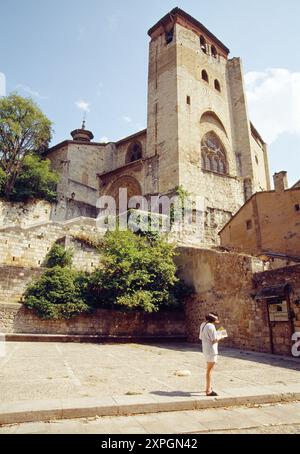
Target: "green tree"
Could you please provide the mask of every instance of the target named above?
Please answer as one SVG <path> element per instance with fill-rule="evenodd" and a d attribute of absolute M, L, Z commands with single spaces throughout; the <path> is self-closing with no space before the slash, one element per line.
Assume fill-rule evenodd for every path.
<path fill-rule="evenodd" d="M 129 309 L 139 309 L 149 312 L 158 311 L 161 307 L 173 306 L 172 290 L 176 287 L 178 280 L 176 276 L 176 266 L 174 262 L 175 251 L 174 246 L 168 243 L 161 237 L 134 234 L 130 231 L 116 231 L 107 233 L 105 238 L 101 245 L 102 262 L 100 268 L 91 275 L 91 280 L 90 292 L 95 304 L 108 307 L 125 307 Z"/>
<path fill-rule="evenodd" d="M 27 155 L 24 159 L 21 171 L 17 176 L 13 187 L 10 193 L 9 200 L 18 202 L 21 201 L 27 201 L 36 198 L 46 200 L 50 202 L 56 202 L 57 198 L 57 192 L 56 190 L 59 176 L 50 169 L 50 161 L 41 159 L 35 155 Z"/>
<path fill-rule="evenodd" d="M 52 124 L 31 98 L 24 98 L 14 93 L 6 97 L 0 98 L 0 167 L 5 173 L 6 177 L 3 191 L 7 199 L 9 199 L 17 179 L 22 170 L 23 163 L 26 156 L 34 154 L 41 156 L 47 148 L 51 140 Z"/>

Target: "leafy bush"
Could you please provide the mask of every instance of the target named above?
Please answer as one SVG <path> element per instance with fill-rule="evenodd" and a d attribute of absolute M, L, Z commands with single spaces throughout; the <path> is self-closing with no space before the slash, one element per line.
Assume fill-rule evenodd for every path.
<path fill-rule="evenodd" d="M 103 256 L 101 267 L 92 273 L 90 281 L 90 300 L 95 304 L 104 307 L 125 307 L 130 310 L 138 309 L 150 312 L 157 311 L 166 306 L 171 307 L 176 302 L 172 295 L 172 291 L 179 280 L 176 276 L 176 267 L 173 259 L 175 255 L 174 247 L 168 243 L 161 237 L 134 234 L 130 231 L 117 231 L 107 233 L 101 248 Z"/>
<path fill-rule="evenodd" d="M 73 251 L 69 249 L 67 251 L 62 245 L 58 244 L 54 244 L 49 252 L 46 257 L 46 265 L 48 268 L 52 268 L 57 266 L 64 267 L 70 267 L 72 264 L 73 255 Z"/>
<path fill-rule="evenodd" d="M 44 273 L 40 279 L 28 286 L 24 298 L 24 304 L 30 309 L 34 310 L 42 319 L 68 319 L 76 316 L 80 314 L 89 312 L 91 308 L 88 302 L 89 275 L 85 273 L 81 273 L 70 268 L 72 264 L 73 250 L 66 250 L 61 244 L 54 244 L 50 251 L 46 257 L 46 264 L 49 269 Z"/>
<path fill-rule="evenodd" d="M 193 287 L 188 285 L 183 281 L 179 279 L 171 290 L 170 295 L 169 304 L 165 305 L 164 309 L 175 308 L 182 308 L 183 302 L 183 301 L 194 293 L 194 289 Z"/>
<path fill-rule="evenodd" d="M 57 266 L 46 271 L 40 279 L 28 287 L 24 297 L 24 304 L 30 309 L 35 310 L 40 317 L 44 319 L 68 319 L 83 313 L 89 312 L 90 308 L 85 299 L 84 288 L 83 284 L 85 276 L 68 268 L 63 268 Z"/>
<path fill-rule="evenodd" d="M 56 191 L 58 179 L 58 175 L 50 170 L 50 161 L 41 159 L 41 158 L 35 155 L 27 155 L 25 158 L 20 172 L 16 178 L 14 185 L 9 196 L 10 201 L 18 202 L 22 201 L 23 202 L 33 199 L 41 199 L 49 201 L 51 203 L 57 201 L 57 193 Z"/>
<path fill-rule="evenodd" d="M 6 180 L 5 173 L 0 167 L 0 195 L 1 197 L 4 193 L 5 183 Z"/>
<path fill-rule="evenodd" d="M 125 308 L 129 310 L 134 310 L 138 309 L 147 312 L 153 312 L 155 305 L 154 297 L 152 293 L 148 291 L 143 290 L 139 290 L 130 295 L 128 294 L 118 297 L 116 301 L 116 305 Z"/>
<path fill-rule="evenodd" d="M 72 253 L 64 250 L 62 246 L 55 244 L 47 256 L 47 262 L 50 269 L 37 281 L 29 286 L 26 292 L 24 302 L 27 307 L 36 311 L 39 316 L 46 319 L 70 318 L 89 311 L 96 307 L 115 309 L 138 310 L 148 312 L 154 312 L 163 309 L 171 310 L 180 308 L 183 300 L 192 290 L 176 277 L 176 267 L 174 261 L 175 252 L 174 247 L 165 241 L 161 236 L 143 234 L 137 235 L 130 231 L 120 232 L 108 232 L 104 238 L 99 239 L 98 245 L 102 255 L 102 263 L 92 274 L 80 273 L 71 269 Z"/>

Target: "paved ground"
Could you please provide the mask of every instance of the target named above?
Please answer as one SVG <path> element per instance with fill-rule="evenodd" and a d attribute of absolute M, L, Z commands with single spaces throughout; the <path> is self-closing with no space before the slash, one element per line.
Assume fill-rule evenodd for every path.
<path fill-rule="evenodd" d="M 300 402 L 282 405 L 266 405 L 254 408 L 237 408 L 165 413 L 120 417 L 112 417 L 58 421 L 46 423 L 31 423 L 0 427 L 0 434 L 129 434 L 192 434 L 227 433 L 240 434 L 244 433 L 263 434 L 300 434 Z"/>
<path fill-rule="evenodd" d="M 111 396 L 116 395 L 154 394 L 164 396 L 188 396 L 192 393 L 198 393 L 204 391 L 204 373 L 205 361 L 198 345 L 179 344 L 165 345 L 104 345 L 82 344 L 30 343 L 6 343 L 6 356 L 0 358 L 0 402 L 27 401 L 50 399 Z M 288 391 L 290 385 L 299 384 L 300 361 L 292 358 L 284 358 L 268 355 L 242 352 L 225 348 L 221 353 L 220 361 L 215 374 L 215 389 L 220 392 L 256 386 L 257 391 L 268 385 L 281 385 Z M 175 375 L 176 371 L 188 369 L 192 374 L 188 377 L 179 377 Z"/>

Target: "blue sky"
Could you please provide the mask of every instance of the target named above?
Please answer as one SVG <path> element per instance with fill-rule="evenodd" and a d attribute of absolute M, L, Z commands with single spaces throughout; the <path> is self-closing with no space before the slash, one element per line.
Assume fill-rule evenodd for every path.
<path fill-rule="evenodd" d="M 5 74 L 7 94 L 15 89 L 22 95 L 32 95 L 54 124 L 55 133 L 53 143 L 66 139 L 70 131 L 80 126 L 85 108 L 89 110 L 87 117 L 87 126 L 94 132 L 96 141 L 106 137 L 110 140 L 117 140 L 146 126 L 148 43 L 147 30 L 159 19 L 175 6 L 181 7 L 203 23 L 231 49 L 231 56 L 242 56 L 245 71 L 251 118 L 261 133 L 270 144 L 271 171 L 288 170 L 291 184 L 300 178 L 300 58 L 297 46 L 300 42 L 300 2 L 296 0 L 251 0 L 215 0 L 211 2 L 196 0 L 159 1 L 115 0 L 108 2 L 100 0 L 48 0 L 0 0 L 0 73 Z"/>

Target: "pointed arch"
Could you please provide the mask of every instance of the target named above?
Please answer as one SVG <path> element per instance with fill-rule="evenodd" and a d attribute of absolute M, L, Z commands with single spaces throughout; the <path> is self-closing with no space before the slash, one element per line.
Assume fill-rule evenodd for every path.
<path fill-rule="evenodd" d="M 121 207 L 119 206 L 120 198 L 119 200 L 120 190 L 125 189 L 127 190 L 127 205 L 132 197 L 142 196 L 142 188 L 140 182 L 135 178 L 130 175 L 122 175 L 114 180 L 108 187 L 103 195 L 114 197 L 113 198 L 116 204 L 117 212 L 119 215 Z M 128 208 L 126 206 L 126 211 Z"/>
<path fill-rule="evenodd" d="M 206 70 L 202 70 L 201 76 L 202 74 L 202 78 L 205 82 L 209 83 L 209 78 L 208 74 Z"/>
<path fill-rule="evenodd" d="M 216 58 L 216 60 L 218 56 L 216 47 L 213 45 L 211 47 L 211 53 L 212 57 Z"/>
<path fill-rule="evenodd" d="M 203 53 L 207 54 L 207 44 L 206 40 L 202 34 L 200 37 L 200 45 L 201 49 L 203 52 Z"/>
<path fill-rule="evenodd" d="M 142 159 L 142 154 L 143 154 L 142 150 L 142 146 L 140 142 L 139 141 L 135 141 L 129 145 L 126 155 L 126 159 L 125 163 L 128 164 L 136 161 Z"/>
<path fill-rule="evenodd" d="M 211 171 L 218 174 L 227 175 L 228 173 L 227 155 L 226 150 L 221 140 L 218 136 L 213 130 L 203 136 L 201 143 L 201 153 L 202 169 L 207 171 Z"/>
<path fill-rule="evenodd" d="M 212 111 L 207 111 L 203 113 L 200 120 L 200 124 L 209 123 L 215 126 L 216 126 L 228 137 L 226 130 L 222 122 L 216 113 Z"/>
<path fill-rule="evenodd" d="M 216 79 L 215 78 L 214 85 L 215 89 L 219 92 L 221 93 L 221 87 L 220 82 Z"/>

